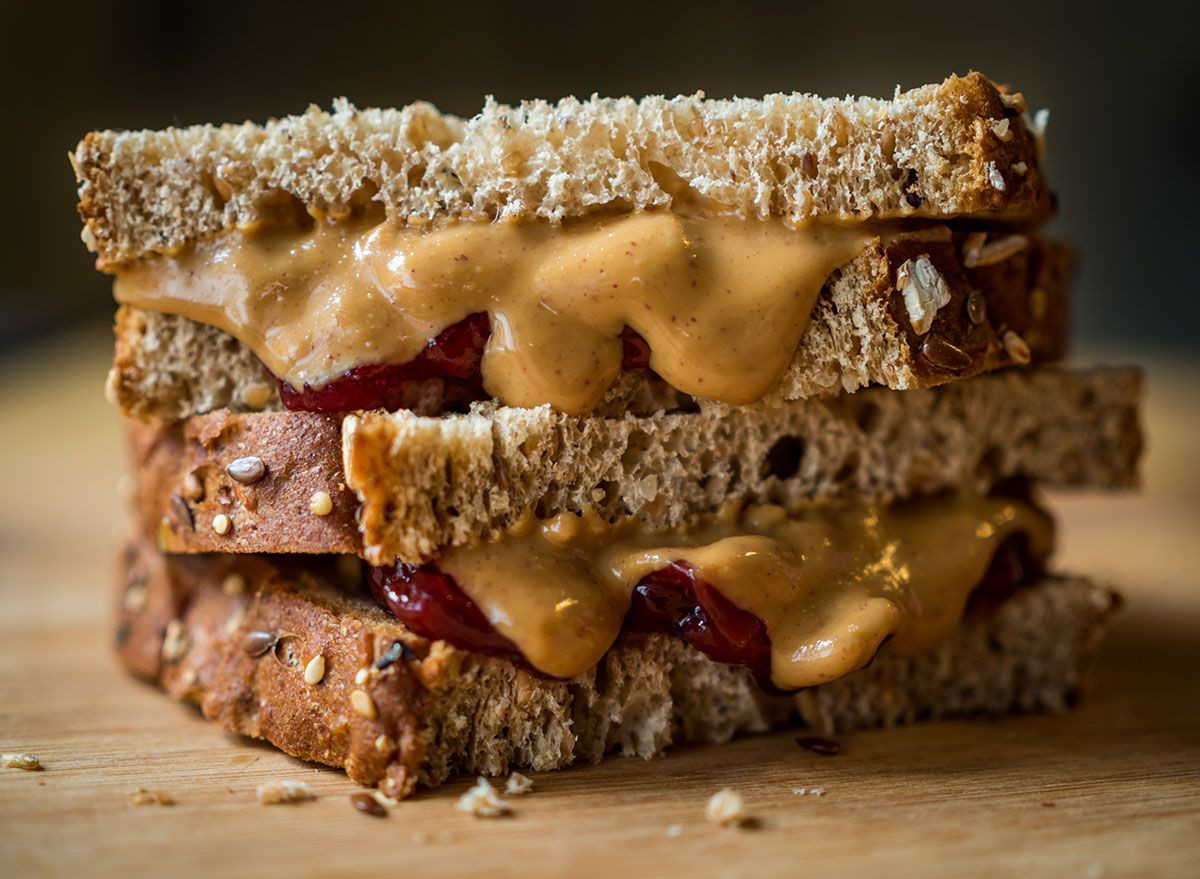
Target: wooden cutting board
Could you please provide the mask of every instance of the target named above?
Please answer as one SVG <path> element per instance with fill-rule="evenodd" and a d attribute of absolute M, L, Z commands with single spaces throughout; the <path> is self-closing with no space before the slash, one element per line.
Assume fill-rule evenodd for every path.
<path fill-rule="evenodd" d="M 453 808 L 468 779 L 406 801 L 380 820 L 352 810 L 347 796 L 357 790 L 341 773 L 281 755 L 266 745 L 228 735 L 118 670 L 109 650 L 108 579 L 121 461 L 116 417 L 100 396 L 109 340 L 91 334 L 41 352 L 0 374 L 0 462 L 4 500 L 0 505 L 0 749 L 38 754 L 45 772 L 0 769 L 0 875 L 329 876 L 857 876 L 1200 876 L 1200 474 L 1195 462 L 1200 410 L 1192 363 L 1154 371 L 1149 422 L 1155 441 L 1142 496 L 1055 498 L 1064 521 L 1062 564 L 1119 584 L 1131 602 L 1114 626 L 1089 697 L 1068 715 L 929 724 L 846 737 L 841 756 L 824 757 L 802 750 L 788 734 L 744 739 L 722 748 L 682 748 L 660 761 L 613 758 L 598 766 L 535 775 L 535 788 L 506 819 L 477 820 Z M 702 816 L 707 797 L 726 785 L 742 792 L 756 821 L 745 829 L 715 829 Z M 257 784 L 278 779 L 306 780 L 320 796 L 314 803 L 264 807 L 254 797 Z M 137 788 L 168 793 L 174 805 L 134 805 Z"/>

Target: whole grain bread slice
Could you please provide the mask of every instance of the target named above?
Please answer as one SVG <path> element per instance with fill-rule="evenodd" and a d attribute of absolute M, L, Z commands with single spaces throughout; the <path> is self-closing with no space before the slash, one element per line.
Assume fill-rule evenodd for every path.
<path fill-rule="evenodd" d="M 608 518 L 636 517 L 650 527 L 671 527 L 733 499 L 793 507 L 811 500 L 854 498 L 886 501 L 939 491 L 984 492 L 1004 480 L 1023 479 L 1049 485 L 1134 486 L 1141 443 L 1138 413 L 1141 379 L 1137 370 L 1070 371 L 1048 367 L 995 373 L 929 390 L 897 392 L 875 387 L 849 397 L 612 418 L 482 406 L 468 415 L 427 418 L 407 414 L 364 413 L 344 420 L 306 413 L 208 414 L 166 426 L 131 422 L 134 504 L 145 531 L 171 552 L 355 552 L 374 562 L 428 560 L 443 547 L 497 534 L 528 508 L 543 516 L 592 507 Z M 251 481 L 230 476 L 229 465 L 245 456 L 261 460 L 262 476 Z M 330 495 L 331 511 L 314 514 L 310 502 L 319 491 Z M 229 519 L 223 534 L 213 526 L 218 515 Z"/>
<path fill-rule="evenodd" d="M 929 387 L 1007 365 L 1057 360 L 1066 350 L 1069 287 L 1073 258 L 1070 248 L 1041 238 L 1011 234 L 992 239 L 939 226 L 892 236 L 873 245 L 832 276 L 824 288 L 791 363 L 773 396 L 791 400 L 855 390 L 873 383 L 897 389 Z M 252 351 L 224 332 L 182 317 L 122 307 L 116 318 L 116 351 L 107 390 L 127 416 L 168 421 L 225 408 L 237 411 L 272 411 L 281 408 L 276 382 Z M 643 369 L 626 373 L 596 412 L 645 414 L 688 404 L 689 399 Z M 915 326 L 911 304 L 939 282 L 948 299 L 928 325 Z M 412 407 L 421 414 L 438 414 L 442 396 L 426 387 Z M 911 270 L 917 264 L 929 267 L 928 283 L 915 284 Z"/>
<path fill-rule="evenodd" d="M 700 93 L 688 96 L 522 102 L 514 107 L 490 101 L 469 121 L 445 115 L 424 102 L 397 109 L 357 109 L 345 100 L 335 101 L 332 114 L 311 106 L 306 113 L 266 123 L 130 132 L 99 131 L 88 134 L 70 155 L 77 177 L 85 241 L 104 270 L 151 253 L 168 253 L 191 240 L 257 219 L 264 204 L 285 195 L 318 212 L 337 212 L 370 199 L 382 203 L 390 217 L 428 220 L 443 215 L 558 221 L 601 209 L 666 207 L 681 186 L 747 217 L 913 217 L 1001 216 L 1029 221 L 1049 214 L 1052 202 L 1039 166 L 1040 125 L 1027 119 L 1025 101 L 975 72 L 883 98 L 825 99 L 803 94 L 773 94 L 760 99 L 708 100 Z"/>
<path fill-rule="evenodd" d="M 567 682 L 534 676 L 515 664 L 419 639 L 363 595 L 356 573 L 331 559 L 163 555 L 143 540 L 128 543 L 120 561 L 117 648 L 128 669 L 159 684 L 175 699 L 191 701 L 224 729 L 267 740 L 294 756 L 344 768 L 353 780 L 401 797 L 420 785 L 436 785 L 457 771 L 499 776 L 510 768 L 555 769 L 613 753 L 653 758 L 677 741 L 723 742 L 741 733 L 764 731 L 796 720 L 827 732 L 898 724 L 929 718 L 1062 709 L 1080 692 L 1116 596 L 1079 578 L 1046 578 L 985 613 L 969 615 L 949 638 L 928 654 L 905 658 L 881 653 L 869 668 L 794 696 L 768 696 L 742 668 L 714 663 L 681 640 L 659 635 L 623 635 L 595 670 Z"/>

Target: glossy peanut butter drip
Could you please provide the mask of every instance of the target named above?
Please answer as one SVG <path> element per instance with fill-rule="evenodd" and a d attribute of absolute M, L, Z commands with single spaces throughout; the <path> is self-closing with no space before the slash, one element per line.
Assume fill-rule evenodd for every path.
<path fill-rule="evenodd" d="M 687 561 L 731 603 L 763 620 L 771 643 L 771 677 L 778 688 L 793 689 L 829 682 L 865 665 L 890 634 L 889 650 L 908 655 L 931 648 L 958 623 L 971 590 L 980 583 L 999 544 L 1012 533 L 1026 532 L 1034 556 L 1045 557 L 1053 547 L 1050 518 L 1029 504 L 1008 499 L 941 499 L 912 502 L 893 508 L 852 504 L 816 506 L 791 517 L 772 505 L 725 511 L 690 529 L 648 535 L 629 522 L 613 526 L 591 515 L 563 514 L 535 524 L 530 517 L 498 541 L 451 549 L 439 563 L 501 633 L 517 645 L 534 668 L 565 679 L 586 671 L 600 659 L 616 638 L 639 579 L 676 561 Z"/>
<path fill-rule="evenodd" d="M 362 218 L 339 222 L 321 220 L 306 230 L 285 223 L 232 231 L 195 244 L 176 255 L 149 258 L 123 268 L 114 288 L 119 301 L 147 309 L 180 314 L 225 330 L 250 347 L 272 372 L 296 386 L 322 384 L 359 365 L 409 362 L 441 330 L 475 312 L 489 312 L 493 330 L 482 361 L 485 390 L 508 406 L 549 404 L 568 413 L 587 413 L 602 397 L 622 367 L 621 329 L 631 326 L 649 342 L 652 368 L 675 388 L 693 395 L 740 405 L 760 398 L 777 382 L 793 356 L 821 288 L 832 271 L 850 261 L 875 236 L 866 226 L 818 224 L 795 227 L 779 219 L 757 220 L 651 211 L 578 220 L 563 224 L 457 221 L 428 229 Z"/>

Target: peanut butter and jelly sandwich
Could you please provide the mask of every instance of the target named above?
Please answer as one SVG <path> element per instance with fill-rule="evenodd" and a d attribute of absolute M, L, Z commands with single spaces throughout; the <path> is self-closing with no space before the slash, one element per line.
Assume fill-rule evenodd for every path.
<path fill-rule="evenodd" d="M 1137 484 L 1141 379 L 1136 369 L 1064 369 L 1073 251 L 1039 231 L 1055 205 L 1042 170 L 1044 116 L 1029 113 L 1023 96 L 974 73 L 879 100 L 777 94 L 754 100 L 683 96 L 488 104 L 468 121 L 423 104 L 361 111 L 345 101 L 267 123 L 88 134 L 73 153 L 86 243 L 115 284 L 116 350 L 107 390 L 128 421 L 132 476 L 129 535 L 120 553 L 118 651 L 126 665 L 221 724 L 400 796 L 458 773 L 557 768 L 614 752 L 652 757 L 679 740 L 716 742 L 794 722 L 833 731 L 947 716 L 1062 709 L 1080 690 L 1116 597 L 1104 587 L 1053 570 L 1055 531 L 1040 486 L 1123 489 Z"/>

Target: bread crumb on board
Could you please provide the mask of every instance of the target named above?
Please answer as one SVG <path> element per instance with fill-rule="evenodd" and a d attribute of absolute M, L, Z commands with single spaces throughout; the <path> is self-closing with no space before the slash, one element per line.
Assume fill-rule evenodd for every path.
<path fill-rule="evenodd" d="M 533 780 L 526 776 L 518 772 L 514 772 L 508 777 L 505 788 L 505 794 L 516 796 L 523 795 L 529 793 L 533 790 L 534 784 Z"/>
<path fill-rule="evenodd" d="M 157 804 L 161 806 L 171 806 L 175 805 L 175 800 L 171 794 L 163 790 L 158 790 L 150 791 L 140 785 L 131 795 L 131 799 L 134 805 L 142 805 Z"/>
<path fill-rule="evenodd" d="M 478 777 L 476 785 L 464 793 L 456 803 L 456 809 L 471 814 L 477 817 L 497 817 L 510 813 L 510 807 L 508 803 L 498 797 L 495 788 L 483 777 Z"/>
<path fill-rule="evenodd" d="M 14 768 L 29 771 L 42 771 L 44 768 L 39 758 L 33 754 L 25 753 L 3 753 L 0 760 L 6 768 Z"/>
<path fill-rule="evenodd" d="M 290 780 L 272 781 L 257 787 L 257 795 L 259 802 L 265 805 L 293 803 L 317 799 L 308 783 Z"/>
<path fill-rule="evenodd" d="M 737 826 L 745 823 L 748 817 L 744 799 L 741 794 L 729 788 L 725 788 L 714 794 L 707 802 L 705 814 L 708 821 L 721 826 Z"/>

